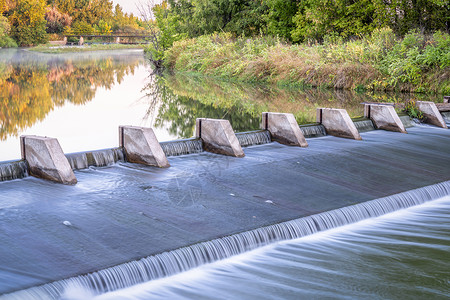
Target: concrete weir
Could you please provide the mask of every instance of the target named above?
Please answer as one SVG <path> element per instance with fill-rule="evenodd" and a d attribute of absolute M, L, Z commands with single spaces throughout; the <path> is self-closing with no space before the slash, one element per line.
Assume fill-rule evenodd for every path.
<path fill-rule="evenodd" d="M 444 120 L 435 103 L 434 102 L 422 101 L 417 101 L 416 104 L 420 111 L 422 111 L 424 115 L 426 118 L 426 122 L 433 125 L 443 128 L 448 128 Z"/>
<path fill-rule="evenodd" d="M 205 151 L 220 154 L 237 157 L 244 157 L 245 155 L 239 142 L 228 120 L 201 118 L 196 119 L 196 137 L 202 139 Z"/>
<path fill-rule="evenodd" d="M 36 136 L 21 136 L 20 138 L 21 144 L 22 158 L 27 161 L 30 171 L 30 175 L 64 184 L 76 184 L 77 180 L 71 167 L 57 139 L 55 138 Z"/>
<path fill-rule="evenodd" d="M 407 133 L 406 129 L 394 108 L 394 106 L 385 104 L 365 104 L 364 109 L 364 116 L 372 120 L 375 124 L 376 128 L 396 132 Z"/>
<path fill-rule="evenodd" d="M 151 128 L 132 126 L 119 126 L 119 144 L 124 150 L 126 160 L 130 162 L 165 168 L 170 166 L 165 154 L 152 129 Z"/>
<path fill-rule="evenodd" d="M 238 159 L 206 152 L 183 156 L 172 156 L 170 168 L 154 168 L 133 164 L 113 164 L 101 169 L 95 167 L 74 172 L 81 183 L 76 187 L 53 183 L 29 177 L 23 179 L 0 182 L 0 239 L 3 245 L 0 249 L 0 295 L 96 271 L 187 246 L 333 210 L 404 192 L 450 180 L 450 149 L 449 145 L 450 131 L 428 126 L 416 126 L 408 129 L 409 134 L 402 134 L 381 130 L 362 133 L 363 141 L 344 139 L 329 136 L 308 140 L 309 146 L 305 151 L 277 143 L 246 148 L 246 159 Z"/>
<path fill-rule="evenodd" d="M 276 141 L 282 144 L 294 146 L 307 147 L 308 144 L 293 114 L 289 113 L 262 112 L 262 121 L 261 128 L 269 131 L 272 137 L 272 140 Z"/>
<path fill-rule="evenodd" d="M 327 134 L 339 137 L 348 138 L 358 140 L 362 139 L 356 127 L 345 109 L 321 108 L 317 108 L 317 122 L 321 124 L 326 128 Z"/>

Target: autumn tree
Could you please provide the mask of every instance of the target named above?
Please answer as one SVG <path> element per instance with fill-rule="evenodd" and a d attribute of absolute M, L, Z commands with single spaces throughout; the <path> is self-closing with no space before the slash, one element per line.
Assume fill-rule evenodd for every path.
<path fill-rule="evenodd" d="M 48 34 L 49 33 L 62 33 L 64 30 L 64 28 L 71 25 L 72 19 L 67 13 L 62 13 L 58 10 L 56 6 L 51 6 L 53 7 L 47 7 L 45 17 L 47 23 L 46 25 Z"/>
<path fill-rule="evenodd" d="M 14 8 L 10 12 L 9 20 L 11 25 L 11 35 L 17 42 L 20 46 L 29 46 L 47 42 L 46 25 L 45 15 L 46 7 L 46 0 L 17 0 Z"/>

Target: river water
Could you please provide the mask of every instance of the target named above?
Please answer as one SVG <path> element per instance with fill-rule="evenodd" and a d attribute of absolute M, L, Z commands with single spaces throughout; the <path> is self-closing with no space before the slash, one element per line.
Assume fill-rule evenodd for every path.
<path fill-rule="evenodd" d="M 353 118 L 363 114 L 362 101 L 404 101 L 413 97 L 409 95 L 359 94 L 349 91 L 325 91 L 238 84 L 190 76 L 154 76 L 141 51 L 134 50 L 110 52 L 56 55 L 38 54 L 21 49 L 9 50 L 1 49 L 0 54 L 0 161 L 20 159 L 19 135 L 31 134 L 57 137 L 65 153 L 115 147 L 118 145 L 118 125 L 131 125 L 153 127 L 160 141 L 191 137 L 194 131 L 195 119 L 201 117 L 229 119 L 236 132 L 259 128 L 261 111 L 292 112 L 300 124 L 315 122 L 316 107 L 345 108 Z M 296 299 L 302 298 L 333 299 L 374 299 L 447 299 L 450 293 L 450 198 L 443 199 L 381 217 L 304 238 L 278 243 L 171 277 L 98 296 L 99 299 Z M 89 291 L 66 290 L 66 299 L 89 299 Z M 436 97 L 422 96 L 420 100 L 441 101 Z M 83 197 L 91 199 L 87 192 Z"/>
<path fill-rule="evenodd" d="M 345 108 L 353 118 L 363 115 L 363 107 L 360 103 L 366 101 L 402 101 L 409 99 L 410 95 L 360 94 L 349 91 L 329 91 L 313 89 L 279 88 L 275 86 L 239 84 L 193 76 L 151 76 L 151 66 L 146 62 L 142 50 L 128 50 L 56 55 L 35 53 L 24 49 L 0 49 L 0 161 L 20 159 L 19 135 L 40 135 L 58 138 L 65 153 L 118 147 L 118 125 L 146 126 L 154 128 L 157 138 L 161 141 L 193 137 L 196 118 L 201 117 L 229 119 L 235 131 L 247 131 L 259 128 L 263 111 L 292 112 L 300 124 L 316 122 L 316 108 L 321 107 Z M 423 100 L 435 101 L 436 97 L 422 96 Z"/>
<path fill-rule="evenodd" d="M 425 204 L 306 237 L 275 244 L 174 276 L 95 297 L 99 300 L 122 299 L 300 299 L 448 299 L 450 292 L 450 196 Z M 88 295 L 86 291 L 72 290 L 67 292 L 66 296 L 75 298 Z"/>

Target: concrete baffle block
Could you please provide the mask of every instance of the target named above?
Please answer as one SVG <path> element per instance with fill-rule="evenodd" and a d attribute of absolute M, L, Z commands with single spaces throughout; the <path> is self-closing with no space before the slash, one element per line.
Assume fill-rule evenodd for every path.
<path fill-rule="evenodd" d="M 197 118 L 196 123 L 196 137 L 202 139 L 205 151 L 231 156 L 238 157 L 244 157 L 245 155 L 239 142 L 233 130 L 229 121 L 220 119 Z"/>
<path fill-rule="evenodd" d="M 362 140 L 362 139 L 355 125 L 345 109 L 321 108 L 317 108 L 317 121 L 325 127 L 327 134 L 335 136 L 340 137 L 348 138 L 358 140 Z"/>
<path fill-rule="evenodd" d="M 163 168 L 169 167 L 170 165 L 164 152 L 156 137 L 156 136 L 151 128 L 132 126 L 119 126 L 119 144 L 124 149 L 126 160 L 133 163 L 137 163 L 151 166 L 155 166 Z"/>
<path fill-rule="evenodd" d="M 396 132 L 407 133 L 407 132 L 396 111 L 393 105 L 379 104 L 365 104 L 364 109 L 364 116 L 372 120 L 377 128 Z"/>
<path fill-rule="evenodd" d="M 426 118 L 426 122 L 433 125 L 444 128 L 448 128 L 444 120 L 435 103 L 434 102 L 422 101 L 417 101 L 416 104 L 417 108 L 423 113 Z"/>
<path fill-rule="evenodd" d="M 450 103 L 450 96 L 444 96 L 443 99 L 443 103 Z"/>
<path fill-rule="evenodd" d="M 282 144 L 295 146 L 306 147 L 308 146 L 308 144 L 293 114 L 289 113 L 262 112 L 262 121 L 261 128 L 269 131 L 272 137 L 272 139 Z"/>
<path fill-rule="evenodd" d="M 36 177 L 45 179 L 65 184 L 69 184 L 72 185 L 77 183 L 77 180 L 71 167 L 57 139 L 55 138 L 36 136 L 21 136 L 20 138 L 21 144 L 22 158 L 27 161 L 30 169 L 30 174 Z"/>

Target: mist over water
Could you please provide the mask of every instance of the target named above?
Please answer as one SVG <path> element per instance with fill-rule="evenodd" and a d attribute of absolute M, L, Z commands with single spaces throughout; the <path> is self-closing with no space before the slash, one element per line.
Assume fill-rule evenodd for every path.
<path fill-rule="evenodd" d="M 450 196 L 441 199 L 372 219 L 298 239 L 275 244 L 168 278 L 158 280 L 96 297 L 95 300 L 126 299 L 317 299 L 446 299 L 449 294 L 450 266 Z"/>

